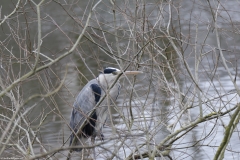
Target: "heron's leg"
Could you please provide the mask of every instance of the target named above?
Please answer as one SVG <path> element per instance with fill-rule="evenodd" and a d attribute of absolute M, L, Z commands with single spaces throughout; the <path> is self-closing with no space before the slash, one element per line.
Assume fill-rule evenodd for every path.
<path fill-rule="evenodd" d="M 91 140 L 92 146 L 95 142 L 95 137 L 97 136 L 94 135 L 92 137 L 91 135 Z"/>
<path fill-rule="evenodd" d="M 104 125 L 106 122 L 108 114 L 107 111 L 108 107 L 106 106 L 102 106 L 98 108 L 97 107 L 96 111 L 98 115 L 99 115 L 97 119 L 96 124 L 95 130 L 96 134 L 100 139 L 102 142 L 104 139 L 104 135 L 102 133 L 102 129 Z"/>
<path fill-rule="evenodd" d="M 95 132 L 96 136 L 98 136 L 101 141 L 104 141 L 104 135 L 102 134 L 102 130 L 104 122 L 100 122 L 102 121 L 96 123 L 96 127 Z M 101 120 L 101 119 L 100 118 L 100 120 Z"/>
<path fill-rule="evenodd" d="M 95 143 L 95 139 L 96 135 L 92 135 L 94 136 L 91 136 L 91 142 L 93 146 Z M 95 147 L 92 148 L 94 159 L 96 159 L 96 156 Z"/>

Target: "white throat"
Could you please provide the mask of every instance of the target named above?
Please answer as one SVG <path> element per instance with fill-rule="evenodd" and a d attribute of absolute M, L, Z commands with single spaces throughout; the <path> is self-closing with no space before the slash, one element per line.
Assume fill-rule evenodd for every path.
<path fill-rule="evenodd" d="M 101 86 L 107 89 L 107 88 L 111 87 L 111 86 L 116 78 L 117 78 L 117 76 L 112 74 L 100 74 L 97 78 L 97 79 Z"/>

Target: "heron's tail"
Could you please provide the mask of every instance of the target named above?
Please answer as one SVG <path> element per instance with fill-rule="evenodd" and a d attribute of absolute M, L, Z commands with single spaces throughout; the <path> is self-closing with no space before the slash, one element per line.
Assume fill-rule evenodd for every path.
<path fill-rule="evenodd" d="M 70 142 L 69 146 L 75 147 L 73 146 L 79 146 L 79 148 L 75 148 L 71 150 L 74 151 L 81 152 L 82 150 L 81 146 L 83 146 L 83 142 L 84 142 L 82 137 L 80 136 L 79 135 L 77 140 L 76 138 L 74 143 L 73 140 L 75 136 L 73 133 L 72 133 L 70 137 Z M 78 140 L 79 138 L 81 141 L 81 142 Z"/>

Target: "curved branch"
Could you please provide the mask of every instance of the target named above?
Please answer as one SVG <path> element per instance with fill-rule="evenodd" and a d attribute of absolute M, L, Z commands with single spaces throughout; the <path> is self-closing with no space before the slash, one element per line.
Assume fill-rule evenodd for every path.
<path fill-rule="evenodd" d="M 151 155 L 157 156 L 160 154 L 156 154 L 157 150 L 162 150 L 160 149 L 164 146 L 169 146 L 172 144 L 166 144 L 169 140 L 175 137 L 180 133 L 194 127 L 199 124 L 203 122 L 208 121 L 212 119 L 219 118 L 217 117 L 222 116 L 238 108 L 235 112 L 236 113 L 237 111 L 240 112 L 240 103 L 239 103 L 234 107 L 224 112 L 218 113 L 214 112 L 207 115 L 203 117 L 196 120 L 190 124 L 178 130 L 177 130 L 173 133 L 168 136 L 159 143 L 157 147 L 151 151 L 150 152 L 146 152 L 141 154 L 142 156 L 144 155 L 148 155 L 149 159 L 150 157 L 149 153 L 155 153 Z M 132 154 L 135 154 L 133 153 L 127 157 L 125 160 L 131 160 L 134 158 L 131 158 L 137 156 Z M 162 152 L 162 155 L 165 155 L 167 151 L 166 150 Z M 240 117 L 240 116 L 238 117 L 239 119 Z M 233 123 L 236 124 L 238 123 Z M 173 140 L 172 142 L 174 142 Z"/>

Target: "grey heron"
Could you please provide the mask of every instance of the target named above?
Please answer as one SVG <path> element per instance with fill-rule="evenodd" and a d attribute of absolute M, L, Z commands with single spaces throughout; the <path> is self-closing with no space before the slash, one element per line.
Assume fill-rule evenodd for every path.
<path fill-rule="evenodd" d="M 103 96 L 107 93 L 108 89 L 112 86 L 118 75 L 122 73 L 126 75 L 131 75 L 129 74 L 135 75 L 143 72 L 140 71 L 127 71 L 123 72 L 116 68 L 108 67 L 104 69 L 103 73 L 100 73 L 98 77 L 88 82 L 83 88 L 78 95 L 73 105 L 73 109 L 71 115 L 70 121 L 70 125 L 72 132 L 70 139 L 70 146 L 82 146 L 87 138 L 91 137 L 93 141 L 97 135 L 102 141 L 104 137 L 102 133 L 102 128 L 105 123 L 107 119 L 108 114 L 107 112 L 109 104 L 113 104 L 116 100 L 119 94 L 121 86 L 119 82 L 115 83 L 108 93 L 109 93 L 110 98 L 106 98 L 102 101 L 101 105 L 94 110 L 91 117 L 87 117 L 88 113 L 92 111 L 101 98 Z M 81 132 L 77 134 L 79 128 L 85 120 L 87 118 L 87 122 L 84 127 L 80 130 Z M 78 136 L 77 140 L 73 143 L 74 135 Z M 82 147 L 77 149 L 73 149 L 73 151 L 82 151 Z"/>

